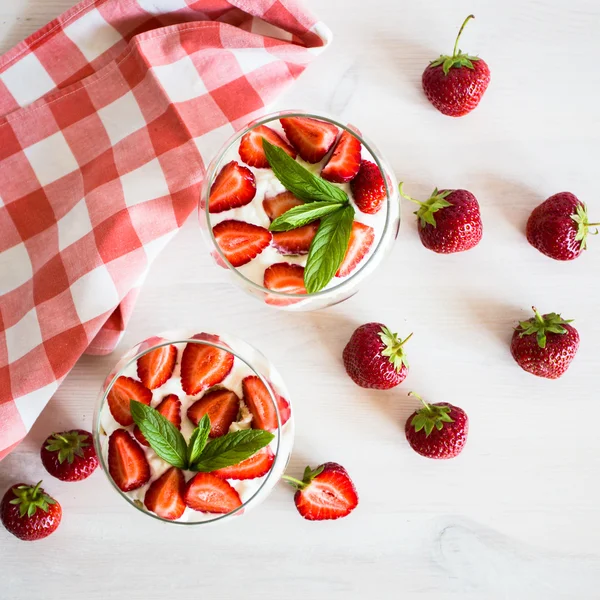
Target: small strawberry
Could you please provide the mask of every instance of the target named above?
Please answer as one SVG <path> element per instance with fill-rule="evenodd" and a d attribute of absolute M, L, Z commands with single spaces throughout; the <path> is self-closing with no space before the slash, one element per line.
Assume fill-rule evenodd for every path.
<path fill-rule="evenodd" d="M 240 400 L 235 393 L 227 389 L 223 388 L 210 391 L 201 398 L 192 404 L 187 411 L 187 416 L 196 427 L 205 414 L 209 416 L 211 427 L 209 436 L 212 438 L 219 437 L 227 433 L 231 425 L 237 418 L 240 406 Z"/>
<path fill-rule="evenodd" d="M 137 371 L 138 377 L 145 386 L 151 390 L 162 386 L 171 376 L 174 369 L 177 357 L 177 350 L 175 346 L 171 345 L 159 347 L 145 354 L 137 360 Z"/>
<path fill-rule="evenodd" d="M 264 287 L 273 291 L 288 294 L 307 294 L 304 282 L 304 267 L 294 264 L 285 262 L 283 263 L 275 263 L 266 269 L 264 275 Z M 268 295 L 265 300 L 269 304 L 277 306 L 284 306 L 296 303 L 299 299 L 279 297 L 274 295 Z"/>
<path fill-rule="evenodd" d="M 211 188 L 209 202 L 209 213 L 219 213 L 227 210 L 244 206 L 250 203 L 256 195 L 256 184 L 254 174 L 246 167 L 239 165 L 236 161 L 232 161 L 225 165 L 217 176 Z"/>
<path fill-rule="evenodd" d="M 308 520 L 335 520 L 349 515 L 356 507 L 359 501 L 355 487 L 346 470 L 339 463 L 329 462 L 318 467 L 314 470 L 307 466 L 304 473 L 302 481 L 288 476 L 282 477 L 297 489 L 294 498 L 296 507 L 301 516 Z"/>
<path fill-rule="evenodd" d="M 45 493 L 40 481 L 36 486 L 29 486 L 22 483 L 12 486 L 5 494 L 0 504 L 0 520 L 9 533 L 24 541 L 33 541 L 45 538 L 54 532 L 60 524 L 62 516 L 62 509 L 60 504 L 54 499 Z"/>
<path fill-rule="evenodd" d="M 158 406 L 156 408 L 157 411 L 168 420 L 179 430 L 181 429 L 181 403 L 176 394 L 170 394 L 165 396 Z M 144 446 L 149 447 L 150 445 L 137 425 L 134 428 L 133 433 L 138 442 Z"/>
<path fill-rule="evenodd" d="M 541 315 L 534 306 L 533 309 L 536 316 L 526 321 L 522 321 L 514 331 L 511 342 L 511 353 L 516 361 L 524 370 L 537 376 L 552 379 L 556 379 L 562 376 L 574 358 L 578 348 L 580 338 L 577 330 L 569 324 L 571 320 L 564 320 L 556 313 Z"/>
<path fill-rule="evenodd" d="M 347 251 L 341 265 L 336 273 L 336 277 L 345 277 L 349 275 L 367 255 L 375 239 L 375 232 L 373 228 L 357 221 L 354 221 L 351 232 Z"/>
<path fill-rule="evenodd" d="M 183 351 L 181 363 L 181 381 L 183 390 L 189 395 L 195 395 L 220 383 L 227 377 L 233 367 L 234 361 L 234 355 L 222 349 L 207 345 L 195 343 L 188 343 Z"/>
<path fill-rule="evenodd" d="M 358 173 L 351 183 L 351 189 L 355 203 L 360 211 L 366 214 L 376 214 L 382 207 L 386 198 L 386 188 L 382 174 L 378 166 L 374 163 L 367 160 L 363 160 L 360 165 L 360 169 Z"/>
<path fill-rule="evenodd" d="M 463 53 L 458 48 L 459 39 L 468 21 L 475 16 L 469 15 L 462 25 L 457 36 L 452 56 L 443 55 L 429 64 L 422 75 L 422 83 L 425 94 L 431 103 L 443 114 L 454 117 L 464 116 L 473 110 L 479 103 L 490 82 L 490 71 L 485 61 L 476 56 L 471 56 Z"/>
<path fill-rule="evenodd" d="M 457 456 L 463 449 L 467 439 L 468 429 L 468 418 L 465 412 L 460 408 L 448 403 L 427 404 L 416 394 L 412 392 L 408 394 L 416 397 L 424 404 L 423 408 L 414 412 L 406 421 L 405 430 L 407 439 L 411 447 L 419 454 L 428 458 L 439 459 L 448 459 Z"/>
<path fill-rule="evenodd" d="M 63 481 L 77 481 L 85 479 L 91 475 L 98 466 L 98 459 L 93 444 L 92 434 L 86 431 L 78 429 L 65 432 L 55 433 L 47 438 L 41 448 L 41 461 L 48 472 L 55 477 Z"/>
<path fill-rule="evenodd" d="M 271 396 L 262 380 L 257 376 L 248 376 L 243 379 L 242 384 L 244 401 L 247 406 L 253 415 L 252 426 L 255 429 L 261 429 L 273 431 L 277 429 L 277 414 Z M 291 409 L 288 401 L 276 392 L 271 384 L 271 389 L 276 399 L 281 422 L 281 426 L 285 425 L 291 416 Z"/>
<path fill-rule="evenodd" d="M 419 210 L 415 212 L 419 221 L 418 228 L 420 239 L 425 247 L 437 253 L 446 254 L 465 251 L 475 247 L 481 240 L 483 233 L 483 228 L 478 201 L 473 194 L 465 190 L 434 190 L 430 198 L 424 202 L 411 198 L 403 193 L 403 184 L 400 183 L 400 194 L 405 198 L 420 205 Z"/>
<path fill-rule="evenodd" d="M 302 255 L 308 253 L 312 242 L 316 235 L 319 228 L 320 221 L 315 221 L 304 226 L 292 230 L 273 233 L 273 246 L 280 254 L 287 255 Z"/>
<path fill-rule="evenodd" d="M 304 203 L 304 201 L 295 196 L 292 192 L 287 191 L 276 195 L 276 196 L 265 197 L 263 201 L 263 208 L 269 219 L 272 221 L 289 210 Z"/>
<path fill-rule="evenodd" d="M 403 345 L 412 337 L 411 333 L 406 339 L 402 340 L 381 323 L 367 323 L 357 328 L 352 335 L 343 352 L 343 360 L 346 371 L 352 380 L 361 387 L 381 390 L 393 388 L 404 381 L 408 373 L 408 364 Z"/>
<path fill-rule="evenodd" d="M 284 150 L 290 156 L 295 159 L 297 155 L 296 151 L 277 133 L 272 129 L 266 126 L 262 125 L 252 129 L 242 137 L 239 152 L 242 161 L 248 165 L 257 168 L 269 168 L 269 163 L 264 152 L 262 140 L 266 139 L 272 144 Z"/>
<path fill-rule="evenodd" d="M 526 232 L 529 243 L 550 258 L 563 261 L 572 260 L 578 257 L 587 247 L 587 235 L 592 234 L 598 234 L 598 229 L 592 232 L 589 228 L 600 226 L 600 223 L 589 223 L 586 205 L 579 200 L 576 196 L 568 192 L 562 192 L 552 196 L 534 209 L 528 220 Z"/>
<path fill-rule="evenodd" d="M 338 134 L 338 130 L 336 126 L 330 123 L 311 118 L 303 117 L 291 117 L 279 119 L 289 141 L 296 149 L 302 159 L 310 163 L 318 163 L 323 159 L 336 140 Z"/>
<path fill-rule="evenodd" d="M 201 472 L 197 474 L 187 483 L 184 496 L 184 500 L 187 506 L 194 510 L 209 513 L 226 514 L 240 507 L 242 504 L 239 494 L 228 482 L 212 473 L 205 473 Z"/>
<path fill-rule="evenodd" d="M 111 414 L 118 423 L 124 426 L 132 425 L 134 421 L 131 415 L 130 408 L 130 400 L 138 401 L 149 406 L 152 399 L 152 392 L 140 382 L 130 377 L 120 376 L 113 385 L 108 394 L 107 399 Z"/>
<path fill-rule="evenodd" d="M 215 240 L 225 257 L 233 267 L 237 267 L 247 264 L 265 249 L 270 244 L 272 237 L 271 232 L 262 227 L 237 220 L 225 220 L 214 226 L 213 233 Z"/>
<path fill-rule="evenodd" d="M 125 429 L 117 429 L 110 435 L 108 447 L 108 470 L 116 486 L 121 490 L 125 492 L 131 491 L 137 489 L 149 481 L 151 474 L 149 465 L 143 450 Z"/>
<path fill-rule="evenodd" d="M 361 164 L 361 143 L 356 137 L 347 131 L 344 131 L 340 137 L 329 160 L 321 172 L 321 177 L 326 180 L 337 183 L 343 183 L 348 182 L 355 178 L 359 171 Z"/>
<path fill-rule="evenodd" d="M 185 485 L 185 479 L 182 471 L 175 467 L 171 467 L 160 476 L 159 478 L 152 482 L 145 494 L 144 501 L 146 508 L 164 519 L 173 520 L 179 519 L 184 513 L 186 506 L 184 501 Z"/>
<path fill-rule="evenodd" d="M 213 471 L 212 474 L 225 479 L 244 480 L 252 479 L 265 476 L 270 470 L 275 457 L 271 449 L 267 446 L 254 454 L 254 455 L 236 465 L 223 468 Z"/>

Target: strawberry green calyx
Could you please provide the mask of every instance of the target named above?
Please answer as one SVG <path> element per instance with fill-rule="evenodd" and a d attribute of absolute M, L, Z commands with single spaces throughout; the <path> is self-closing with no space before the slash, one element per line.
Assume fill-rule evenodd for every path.
<path fill-rule="evenodd" d="M 571 215 L 571 219 L 577 224 L 578 230 L 575 239 L 576 241 L 580 241 L 581 249 L 584 250 L 587 248 L 587 235 L 596 235 L 599 233 L 598 228 L 591 232 L 590 227 L 599 227 L 600 223 L 589 223 L 587 212 L 587 208 L 585 204 L 579 204 L 575 214 Z"/>
<path fill-rule="evenodd" d="M 379 336 L 386 348 L 380 353 L 389 359 L 397 372 L 400 372 L 404 365 L 407 369 L 409 366 L 408 361 L 404 350 L 403 345 L 412 337 L 413 333 L 403 340 L 399 339 L 397 334 L 392 332 L 386 327 L 382 327 Z"/>
<path fill-rule="evenodd" d="M 458 47 L 460 37 L 466 25 L 470 19 L 475 19 L 474 15 L 469 15 L 465 20 L 462 25 L 457 36 L 454 47 L 452 56 L 442 55 L 437 59 L 430 63 L 431 68 L 441 65 L 445 75 L 448 75 L 451 68 L 456 67 L 458 68 L 463 67 L 474 69 L 472 62 L 479 60 L 479 57 L 470 55 L 463 53 Z"/>
<path fill-rule="evenodd" d="M 434 215 L 440 209 L 453 205 L 445 199 L 454 191 L 452 190 L 447 190 L 440 192 L 436 187 L 434 190 L 429 199 L 424 202 L 417 200 L 407 195 L 403 192 L 403 181 L 399 185 L 399 191 L 400 195 L 410 201 L 419 205 L 420 207 L 414 214 L 419 218 L 422 229 L 428 224 L 429 224 L 436 228 L 437 224 Z"/>
<path fill-rule="evenodd" d="M 66 459 L 69 464 L 73 463 L 75 456 L 84 457 L 83 449 L 91 445 L 88 440 L 89 436 L 82 434 L 77 431 L 69 431 L 71 432 L 57 433 L 53 434 L 49 439 L 49 443 L 44 448 L 51 452 L 58 452 L 58 460 L 61 465 Z"/>
<path fill-rule="evenodd" d="M 10 501 L 10 504 L 18 505 L 21 518 L 25 516 L 32 517 L 36 512 L 38 508 L 45 512 L 49 512 L 49 505 L 56 504 L 56 501 L 44 493 L 40 486 L 43 481 L 39 481 L 35 486 L 31 486 L 21 485 L 11 490 L 16 497 Z"/>
<path fill-rule="evenodd" d="M 427 403 L 416 393 L 410 391 L 409 396 L 414 396 L 422 402 L 423 406 L 411 420 L 411 426 L 418 432 L 424 429 L 427 438 L 431 434 L 434 429 L 441 430 L 445 423 L 453 423 L 454 421 L 449 415 L 451 408 L 450 406 L 445 406 L 431 405 Z"/>
<path fill-rule="evenodd" d="M 519 328 L 523 330 L 519 334 L 520 336 L 536 334 L 538 346 L 542 349 L 546 347 L 547 337 L 546 333 L 564 334 L 568 331 L 562 326 L 572 322 L 572 320 L 563 320 L 559 314 L 553 313 L 542 316 L 535 307 L 532 307 L 536 317 L 519 323 Z"/>
<path fill-rule="evenodd" d="M 324 469 L 323 464 L 315 469 L 311 469 L 311 467 L 307 466 L 304 472 L 302 481 L 287 475 L 283 475 L 282 479 L 286 481 L 295 488 L 299 490 L 305 489 L 312 481 L 316 477 L 322 473 Z"/>

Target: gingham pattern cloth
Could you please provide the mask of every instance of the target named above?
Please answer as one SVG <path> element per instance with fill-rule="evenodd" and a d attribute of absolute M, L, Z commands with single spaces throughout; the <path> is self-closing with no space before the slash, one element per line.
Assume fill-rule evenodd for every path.
<path fill-rule="evenodd" d="M 0 58 L 0 460 L 22 439 L 79 357 L 85 352 L 100 354 L 110 352 L 118 342 L 130 316 L 140 286 L 154 257 L 162 250 L 196 206 L 207 162 L 228 136 L 262 111 L 330 41 L 330 31 L 292 0 L 84 0 Z"/>

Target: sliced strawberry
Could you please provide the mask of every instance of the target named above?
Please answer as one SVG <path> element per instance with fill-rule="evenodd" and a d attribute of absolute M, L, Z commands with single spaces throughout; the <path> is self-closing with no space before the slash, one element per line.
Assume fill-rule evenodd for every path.
<path fill-rule="evenodd" d="M 185 504 L 194 510 L 202 512 L 223 514 L 231 512 L 242 505 L 240 497 L 237 491 L 225 480 L 211 473 L 197 473 L 187 484 L 184 497 Z"/>
<path fill-rule="evenodd" d="M 217 213 L 247 205 L 252 201 L 256 193 L 256 184 L 254 174 L 246 167 L 239 165 L 236 161 L 231 161 L 224 166 L 216 178 L 211 188 L 209 202 L 209 212 L 213 213 Z"/>
<path fill-rule="evenodd" d="M 324 122 L 316 119 L 304 117 L 291 117 L 279 119 L 282 125 L 289 141 L 296 148 L 302 159 L 310 163 L 316 163 L 323 159 L 336 140 L 338 133 L 337 127 L 330 123 Z"/>
<path fill-rule="evenodd" d="M 267 446 L 259 451 L 249 458 L 236 465 L 223 468 L 212 472 L 216 476 L 226 479 L 243 480 L 252 479 L 266 475 L 271 468 L 275 457 L 271 449 Z"/>
<path fill-rule="evenodd" d="M 265 270 L 264 279 L 264 286 L 269 289 L 274 291 L 292 294 L 307 294 L 304 284 L 304 267 L 294 264 L 282 262 L 284 263 L 275 263 Z"/>
<path fill-rule="evenodd" d="M 221 349 L 199 343 L 188 343 L 183 352 L 181 363 L 181 381 L 184 391 L 189 395 L 194 395 L 222 382 L 232 369 L 234 362 L 233 354 Z"/>
<path fill-rule="evenodd" d="M 247 376 L 242 382 L 244 401 L 253 415 L 252 425 L 254 429 L 277 430 L 277 415 L 270 395 L 266 387 L 262 381 L 258 376 Z M 279 410 L 282 427 L 288 421 L 291 415 L 291 409 L 288 401 L 276 392 L 271 385 L 274 392 Z"/>
<path fill-rule="evenodd" d="M 137 362 L 137 374 L 142 383 L 149 389 L 154 389 L 161 386 L 171 377 L 177 358 L 177 351 L 176 347 L 172 345 L 162 346 L 143 355 Z"/>
<path fill-rule="evenodd" d="M 122 429 L 117 429 L 111 435 L 109 439 L 108 450 L 108 466 L 109 472 L 114 482 L 120 490 L 125 492 L 134 490 L 145 484 L 150 478 L 150 468 L 143 450 L 131 436 L 128 432 Z"/>
<path fill-rule="evenodd" d="M 329 181 L 339 183 L 344 183 L 352 180 L 357 174 L 360 168 L 361 158 L 361 143 L 355 136 L 344 130 L 335 147 L 331 157 L 321 172 L 321 177 Z"/>
<path fill-rule="evenodd" d="M 300 255 L 308 253 L 312 242 L 319 228 L 319 220 L 299 228 L 288 231 L 273 233 L 273 245 L 278 252 L 284 255 Z"/>
<path fill-rule="evenodd" d="M 111 414 L 118 423 L 124 426 L 128 426 L 134 423 L 130 410 L 130 400 L 138 401 L 149 406 L 152 399 L 152 392 L 140 382 L 129 377 L 121 376 L 115 382 L 108 394 L 107 399 Z"/>
<path fill-rule="evenodd" d="M 375 238 L 375 233 L 373 228 L 362 223 L 355 221 L 352 227 L 347 251 L 343 261 L 336 273 L 336 277 L 344 277 L 348 275 L 354 270 L 367 254 Z"/>
<path fill-rule="evenodd" d="M 186 507 L 184 500 L 185 486 L 185 480 L 183 472 L 179 469 L 175 467 L 171 467 L 150 485 L 144 497 L 144 503 L 147 509 L 155 513 L 162 518 L 170 520 L 176 520 L 182 516 Z"/>
<path fill-rule="evenodd" d="M 271 197 L 266 197 L 263 201 L 263 207 L 271 222 L 289 210 L 304 203 L 304 202 L 292 193 L 287 191 Z"/>
<path fill-rule="evenodd" d="M 181 430 L 181 403 L 178 397 L 174 394 L 166 395 L 161 402 L 155 409 L 173 424 L 177 429 Z M 149 444 L 137 425 L 134 428 L 133 433 L 139 443 L 149 448 Z"/>
<path fill-rule="evenodd" d="M 213 232 L 216 242 L 227 259 L 233 267 L 238 267 L 248 263 L 265 249 L 270 244 L 272 236 L 268 230 L 262 227 L 237 220 L 225 220 L 218 224 L 213 228 Z"/>
<path fill-rule="evenodd" d="M 272 129 L 266 126 L 262 125 L 251 130 L 242 137 L 239 152 L 242 161 L 251 166 L 258 168 L 269 168 L 269 164 L 264 151 L 262 142 L 264 138 L 272 144 L 281 148 L 291 157 L 295 159 L 297 155 L 296 151 L 277 133 Z"/>
<path fill-rule="evenodd" d="M 237 417 L 240 405 L 240 400 L 235 393 L 227 389 L 217 389 L 207 393 L 200 399 L 193 403 L 189 408 L 187 412 L 188 418 L 197 426 L 203 416 L 208 413 L 211 425 L 210 438 L 220 437 L 228 432 L 231 425 Z"/>

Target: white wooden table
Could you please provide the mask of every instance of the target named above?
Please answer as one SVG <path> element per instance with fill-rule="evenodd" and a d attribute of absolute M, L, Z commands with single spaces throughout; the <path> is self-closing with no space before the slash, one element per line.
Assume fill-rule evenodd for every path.
<path fill-rule="evenodd" d="M 425 250 L 419 242 L 411 206 L 406 202 L 400 236 L 392 256 L 358 296 L 335 308 L 315 314 L 289 314 L 270 310 L 220 280 L 192 218 L 153 266 L 122 345 L 114 356 L 81 359 L 20 447 L 0 465 L 0 490 L 19 480 L 36 481 L 46 475 L 36 455 L 47 433 L 72 427 L 90 427 L 99 384 L 118 353 L 149 334 L 178 325 L 230 330 L 254 344 L 275 360 L 293 393 L 298 432 L 290 472 L 331 459 L 343 463 L 355 480 L 362 501 L 354 514 L 340 522 L 309 523 L 297 516 L 289 487 L 281 483 L 263 505 L 232 525 L 200 529 L 163 526 L 128 508 L 109 486 L 101 472 L 79 485 L 44 478 L 63 505 L 64 521 L 55 535 L 39 544 L 20 543 L 0 529 L 0 599 L 22 600 L 34 593 L 47 600 L 81 597 L 91 600 L 186 598 L 362 599 L 589 600 L 600 598 L 600 439 L 597 422 L 597 386 L 600 355 L 600 239 L 590 239 L 590 251 L 573 263 L 563 265 L 547 259 L 527 245 L 522 229 L 531 209 L 552 193 L 568 189 L 588 203 L 594 220 L 599 220 L 600 97 L 600 6 L 596 0 L 481 1 L 309 0 L 335 33 L 335 42 L 275 107 L 322 109 L 356 123 L 386 154 L 411 195 L 424 198 L 435 186 L 468 188 L 481 202 L 485 233 L 480 247 L 466 254 L 442 257 Z M 470 11 L 478 17 L 467 29 L 460 46 L 487 59 L 493 81 L 480 107 L 467 118 L 452 120 L 433 111 L 420 92 L 420 76 L 428 60 L 451 50 L 456 29 Z M 380 320 L 404 335 L 416 332 L 408 348 L 412 368 L 406 384 L 390 392 L 369 392 L 356 387 L 344 374 L 340 354 L 355 325 Z M 528 316 L 531 305 L 575 319 L 583 340 L 570 371 L 559 381 L 540 380 L 518 369 L 508 352 L 512 326 Z M 416 402 L 406 394 L 413 389 L 431 401 L 449 401 L 464 407 L 472 420 L 468 443 L 461 457 L 444 463 L 422 459 L 409 449 L 402 429 Z M 71 5 L 71 0 L 5 0 L 0 3 L 0 51 L 4 51 Z"/>

